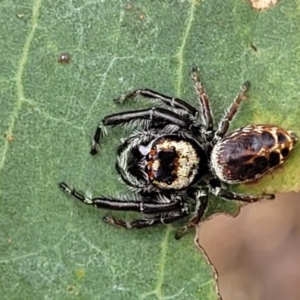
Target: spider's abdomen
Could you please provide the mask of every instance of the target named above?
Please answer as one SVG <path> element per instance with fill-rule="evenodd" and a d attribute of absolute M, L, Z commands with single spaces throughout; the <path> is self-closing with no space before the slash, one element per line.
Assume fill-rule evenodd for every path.
<path fill-rule="evenodd" d="M 287 158 L 289 154 L 294 148 L 297 138 L 293 133 L 276 126 L 266 125 L 250 125 L 245 127 L 238 129 L 227 135 L 222 140 L 218 141 L 212 151 L 211 158 L 211 168 L 215 176 L 224 182 L 231 184 L 251 181 L 259 178 L 284 162 Z"/>
<path fill-rule="evenodd" d="M 201 178 L 207 171 L 207 162 L 205 153 L 201 146 L 193 140 L 189 139 L 182 139 L 177 136 L 163 136 L 153 143 L 150 151 L 146 157 L 145 164 L 145 170 L 149 179 L 153 185 L 160 189 L 169 190 L 179 190 L 184 189 L 191 185 Z"/>

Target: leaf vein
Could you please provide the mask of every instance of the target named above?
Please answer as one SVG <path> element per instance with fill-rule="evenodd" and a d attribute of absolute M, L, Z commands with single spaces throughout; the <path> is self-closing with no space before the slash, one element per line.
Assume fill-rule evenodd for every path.
<path fill-rule="evenodd" d="M 194 20 L 195 8 L 198 0 L 192 0 L 189 14 L 187 22 L 186 30 L 185 30 L 183 35 L 181 44 L 177 53 L 176 56 L 178 59 L 178 65 L 179 63 L 178 70 L 177 90 L 177 95 L 180 96 L 181 87 L 182 83 L 183 73 L 184 51 L 188 37 L 190 33 L 193 21 Z"/>
<path fill-rule="evenodd" d="M 10 124 L 7 130 L 6 135 L 8 136 L 12 136 L 16 121 L 18 117 L 20 110 L 22 106 L 22 102 L 25 98 L 24 95 L 23 76 L 25 67 L 28 60 L 29 52 L 31 43 L 34 37 L 35 32 L 38 25 L 39 10 L 42 4 L 42 0 L 36 0 L 33 5 L 32 12 L 32 16 L 31 27 L 28 35 L 25 41 L 21 57 L 15 79 L 16 83 L 17 97 L 14 109 L 12 112 Z M 4 145 L 3 151 L 1 156 L 0 165 L 0 173 L 2 169 L 3 169 L 7 155 L 7 152 L 9 148 L 9 142 L 6 138 Z"/>

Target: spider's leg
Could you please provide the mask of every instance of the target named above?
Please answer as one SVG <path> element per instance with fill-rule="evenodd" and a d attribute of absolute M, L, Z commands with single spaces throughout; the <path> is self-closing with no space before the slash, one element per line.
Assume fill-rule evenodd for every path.
<path fill-rule="evenodd" d="M 95 134 L 93 138 L 92 145 L 90 153 L 94 156 L 98 151 L 99 144 L 105 130 L 105 126 L 110 126 L 123 125 L 127 123 L 135 121 L 152 120 L 161 120 L 166 121 L 170 124 L 178 125 L 179 127 L 186 128 L 190 128 L 190 122 L 186 121 L 179 115 L 167 109 L 153 107 L 153 108 L 135 111 L 130 111 L 113 114 L 105 116 L 99 124 L 96 130 Z"/>
<path fill-rule="evenodd" d="M 100 140 L 103 139 L 103 138 L 106 133 L 106 129 L 104 123 L 103 125 L 103 120 L 102 120 L 97 127 L 97 128 L 94 135 L 92 140 L 92 144 L 90 152 L 91 155 L 94 155 L 98 153 L 98 149 L 100 144 Z"/>
<path fill-rule="evenodd" d="M 134 98 L 140 95 L 147 98 L 156 99 L 161 101 L 166 105 L 179 109 L 181 109 L 187 112 L 195 117 L 197 115 L 197 111 L 195 108 L 185 101 L 179 98 L 167 96 L 165 95 L 150 89 L 144 88 L 142 89 L 138 89 L 133 91 L 114 100 L 116 103 L 120 104 L 126 101 L 131 98 Z"/>
<path fill-rule="evenodd" d="M 208 195 L 206 191 L 199 189 L 194 193 L 195 200 L 196 202 L 195 211 L 195 215 L 189 222 L 189 223 L 184 226 L 181 230 L 176 233 L 175 237 L 176 239 L 180 239 L 189 229 L 193 228 L 198 224 L 199 224 L 204 214 L 207 207 L 208 201 Z"/>
<path fill-rule="evenodd" d="M 217 142 L 221 137 L 222 139 L 227 132 L 230 124 L 230 123 L 237 112 L 242 101 L 246 99 L 245 93 L 248 89 L 250 86 L 250 82 L 248 81 L 243 84 L 243 85 L 237 95 L 226 114 L 224 116 L 221 120 L 220 125 L 218 129 L 215 133 L 214 140 L 214 142 Z"/>
<path fill-rule="evenodd" d="M 85 195 L 68 186 L 66 183 L 62 182 L 59 185 L 60 189 L 76 198 L 87 205 L 91 205 L 95 207 L 104 209 L 115 210 L 130 211 L 141 212 L 145 214 L 161 213 L 175 210 L 176 211 L 182 209 L 182 203 L 175 201 L 172 202 L 158 203 L 154 201 L 149 203 L 149 199 L 142 198 L 129 200 L 121 197 L 98 197 L 92 198 Z"/>
<path fill-rule="evenodd" d="M 127 228 L 128 229 L 134 229 L 132 228 L 140 229 L 146 227 L 153 226 L 157 224 L 169 224 L 174 222 L 180 219 L 185 217 L 187 215 L 185 211 L 179 210 L 178 211 L 174 210 L 176 211 L 171 211 L 160 214 L 158 214 L 151 216 L 133 220 L 134 221 L 127 222 L 123 220 L 115 218 L 111 216 L 104 216 L 102 220 L 106 223 L 115 225 Z"/>
<path fill-rule="evenodd" d="M 223 198 L 227 200 L 234 200 L 252 203 L 264 199 L 271 200 L 275 198 L 275 195 L 273 194 L 250 195 L 237 193 L 229 191 L 221 187 L 220 187 L 218 183 L 217 185 L 211 181 L 210 184 L 210 192 L 215 196 Z"/>
<path fill-rule="evenodd" d="M 213 119 L 209 102 L 209 100 L 201 83 L 199 79 L 198 69 L 197 68 L 193 68 L 191 75 L 192 79 L 194 83 L 195 89 L 197 93 L 200 106 L 202 110 L 202 115 L 205 126 L 208 133 L 212 133 L 213 129 Z"/>

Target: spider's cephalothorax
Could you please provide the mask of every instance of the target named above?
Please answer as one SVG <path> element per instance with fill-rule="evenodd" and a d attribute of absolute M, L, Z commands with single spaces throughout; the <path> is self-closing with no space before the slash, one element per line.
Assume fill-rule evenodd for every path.
<path fill-rule="evenodd" d="M 109 216 L 102 218 L 105 222 L 128 228 L 141 228 L 161 223 L 171 223 L 188 215 L 192 215 L 191 221 L 174 236 L 178 239 L 188 230 L 200 222 L 207 206 L 208 193 L 230 200 L 253 202 L 263 199 L 274 199 L 274 194 L 253 195 L 237 194 L 222 187 L 222 183 L 233 184 L 256 180 L 284 162 L 296 144 L 297 138 L 295 134 L 280 127 L 266 124 L 258 125 L 249 125 L 227 134 L 230 123 L 236 113 L 241 102 L 245 97 L 245 93 L 250 84 L 246 82 L 237 95 L 228 111 L 221 121 L 218 129 L 214 130 L 212 116 L 208 99 L 199 80 L 197 70 L 193 69 L 192 75 L 200 106 L 200 111 L 179 98 L 173 98 L 148 89 L 142 89 L 136 90 L 116 100 L 117 104 L 139 95 L 161 102 L 165 107 L 155 106 L 149 109 L 117 113 L 104 117 L 97 128 L 92 143 L 91 154 L 95 155 L 106 130 L 105 126 L 113 126 L 130 124 L 139 128 L 123 141 L 118 150 L 116 168 L 124 182 L 131 188 L 133 195 L 129 196 L 91 198 L 78 192 L 63 182 L 59 184 L 60 188 L 84 203 L 105 209 L 142 212 L 144 217 L 128 222 Z"/>
<path fill-rule="evenodd" d="M 133 138 L 129 138 L 125 143 L 126 145 L 119 153 L 117 164 L 117 169 L 125 182 L 134 189 L 138 191 L 154 191 L 159 193 L 163 190 L 184 190 L 199 180 L 207 171 L 207 161 L 206 154 L 201 145 L 196 139 L 185 131 L 175 127 L 173 127 L 173 134 L 166 132 L 162 129 L 159 133 L 155 131 L 151 134 L 147 133 L 148 139 L 145 143 L 139 144 L 140 141 L 139 136 L 145 137 L 145 133 L 141 132 Z"/>

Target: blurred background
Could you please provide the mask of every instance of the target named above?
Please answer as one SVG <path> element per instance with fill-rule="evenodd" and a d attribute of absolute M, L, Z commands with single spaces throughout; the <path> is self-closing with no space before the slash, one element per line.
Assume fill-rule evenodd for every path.
<path fill-rule="evenodd" d="M 224 215 L 219 215 L 204 223 L 200 229 L 200 243 L 207 253 L 212 263 L 218 271 L 219 277 L 219 287 L 223 300 L 280 300 L 284 299 L 293 300 L 300 299 L 300 194 L 278 194 L 275 200 L 250 204 L 242 208 L 240 214 L 235 218 Z"/>

